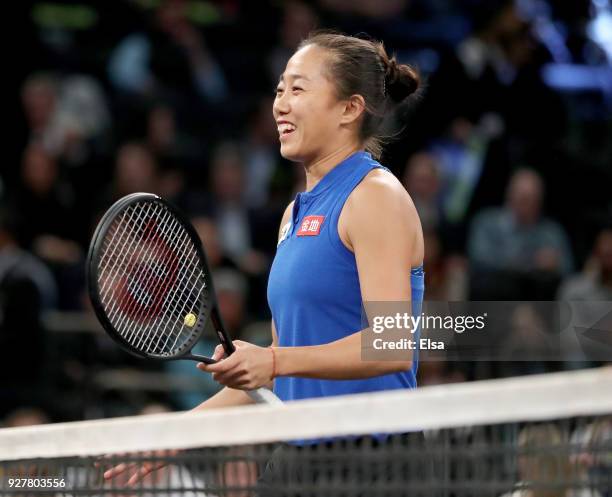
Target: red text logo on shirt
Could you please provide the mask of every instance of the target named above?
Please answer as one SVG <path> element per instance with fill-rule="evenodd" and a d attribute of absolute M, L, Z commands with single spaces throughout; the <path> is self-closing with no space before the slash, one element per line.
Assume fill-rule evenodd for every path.
<path fill-rule="evenodd" d="M 325 216 L 312 215 L 314 216 L 306 216 L 302 221 L 299 229 L 296 236 L 315 236 L 319 235 L 321 227 L 323 223 Z"/>

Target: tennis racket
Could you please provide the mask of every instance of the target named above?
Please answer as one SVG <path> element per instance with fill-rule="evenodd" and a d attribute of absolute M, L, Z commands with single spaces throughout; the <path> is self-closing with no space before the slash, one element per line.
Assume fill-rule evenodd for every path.
<path fill-rule="evenodd" d="M 157 195 L 146 193 L 135 193 L 122 198 L 112 205 L 99 222 L 92 239 L 87 260 L 87 275 L 89 294 L 97 317 L 108 334 L 125 350 L 139 357 L 161 360 L 189 359 L 211 364 L 215 362 L 212 358 L 191 354 L 192 349 L 199 340 L 210 322 L 227 355 L 233 353 L 235 348 L 224 327 L 218 308 L 212 280 L 202 243 L 191 223 L 172 205 Z M 247 393 L 258 403 L 277 403 L 282 402 L 269 389 L 261 388 Z"/>

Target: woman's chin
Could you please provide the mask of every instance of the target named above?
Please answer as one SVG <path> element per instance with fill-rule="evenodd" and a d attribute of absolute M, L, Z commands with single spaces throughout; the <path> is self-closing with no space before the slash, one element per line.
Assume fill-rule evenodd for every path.
<path fill-rule="evenodd" d="M 285 159 L 294 162 L 300 162 L 301 155 L 290 145 L 281 143 L 280 148 L 280 155 Z"/>

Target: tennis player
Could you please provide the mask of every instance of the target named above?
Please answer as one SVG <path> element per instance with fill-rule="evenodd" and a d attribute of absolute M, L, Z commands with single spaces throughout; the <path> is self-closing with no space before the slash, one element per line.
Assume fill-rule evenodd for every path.
<path fill-rule="evenodd" d="M 414 204 L 400 182 L 377 161 L 381 152 L 380 126 L 385 115 L 417 90 L 420 78 L 415 70 L 389 57 L 381 43 L 337 34 L 315 33 L 303 42 L 288 62 L 277 86 L 273 114 L 278 126 L 281 156 L 304 165 L 306 176 L 306 191 L 298 194 L 287 208 L 282 219 L 277 251 L 269 276 L 268 299 L 272 314 L 272 347 L 266 348 L 235 340 L 236 352 L 225 359 L 222 347 L 218 347 L 214 356 L 219 362 L 212 365 L 198 364 L 198 368 L 212 373 L 215 380 L 228 387 L 200 405 L 198 409 L 251 403 L 244 390 L 273 385 L 275 393 L 284 401 L 415 387 L 418 357 L 407 351 L 404 361 L 361 361 L 362 301 L 393 301 L 412 302 L 412 313 L 419 314 L 424 289 L 422 265 L 424 247 L 422 230 Z"/>
<path fill-rule="evenodd" d="M 405 359 L 400 361 L 362 361 L 362 301 L 387 301 L 411 303 L 413 314 L 420 315 L 424 286 L 422 264 L 424 248 L 422 229 L 414 204 L 400 182 L 377 161 L 381 153 L 380 127 L 386 115 L 418 89 L 419 77 L 415 70 L 389 57 L 381 43 L 337 34 L 315 33 L 304 41 L 288 62 L 277 86 L 273 112 L 279 130 L 281 155 L 289 160 L 302 163 L 306 172 L 306 191 L 298 194 L 286 209 L 281 222 L 277 252 L 269 276 L 268 298 L 272 314 L 272 346 L 267 348 L 235 340 L 236 351 L 228 358 L 220 345 L 213 356 L 218 362 L 212 365 L 198 364 L 199 368 L 227 387 L 194 409 L 199 410 L 253 403 L 245 391 L 268 385 L 283 401 L 387 390 L 416 388 L 417 352 L 406 351 Z M 270 468 L 287 457 L 286 451 L 274 455 L 261 481 L 264 496 L 266 485 L 273 487 L 278 471 Z M 164 464 L 146 463 L 129 481 L 133 483 Z M 126 471 L 125 464 L 105 472 L 106 479 Z"/>

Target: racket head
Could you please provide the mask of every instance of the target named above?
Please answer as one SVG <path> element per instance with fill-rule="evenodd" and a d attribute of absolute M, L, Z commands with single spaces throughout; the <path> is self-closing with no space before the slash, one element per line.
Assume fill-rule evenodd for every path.
<path fill-rule="evenodd" d="M 96 315 L 106 332 L 124 349 L 137 357 L 170 360 L 190 355 L 190 351 L 201 337 L 213 312 L 217 315 L 214 289 L 202 243 L 196 231 L 178 209 L 158 195 L 147 193 L 135 193 L 124 197 L 113 204 L 100 220 L 91 241 L 86 264 L 88 292 Z M 225 334 L 221 325 L 217 333 Z"/>

